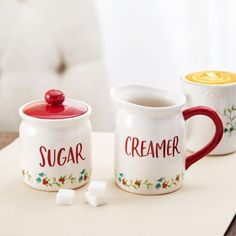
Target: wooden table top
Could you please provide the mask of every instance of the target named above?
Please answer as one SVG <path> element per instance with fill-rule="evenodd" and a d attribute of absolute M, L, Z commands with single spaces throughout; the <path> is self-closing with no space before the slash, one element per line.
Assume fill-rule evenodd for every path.
<path fill-rule="evenodd" d="M 0 149 L 4 148 L 5 147 L 13 141 L 19 136 L 19 134 L 15 132 L 3 132 L 1 133 L 0 131 Z"/>

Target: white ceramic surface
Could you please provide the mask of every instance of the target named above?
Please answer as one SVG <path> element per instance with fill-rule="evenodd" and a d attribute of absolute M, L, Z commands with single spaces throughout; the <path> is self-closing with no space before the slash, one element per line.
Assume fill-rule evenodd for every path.
<path fill-rule="evenodd" d="M 23 111 L 24 107 L 29 104 L 26 104 L 20 108 L 19 114 L 23 119 L 20 126 L 21 166 L 23 179 L 25 183 L 36 189 L 50 191 L 56 191 L 61 188 L 75 189 L 87 183 L 90 177 L 91 173 L 91 125 L 88 117 L 91 112 L 91 108 L 88 104 L 84 103 L 88 108 L 88 111 L 84 114 L 78 117 L 63 119 L 42 119 L 36 118 L 26 115 Z"/>
<path fill-rule="evenodd" d="M 221 117 L 224 124 L 224 134 L 222 139 L 220 143 L 209 155 L 218 155 L 227 154 L 236 151 L 236 83 L 221 85 L 205 85 L 191 82 L 185 79 L 185 75 L 182 79 L 181 77 L 182 90 L 185 95 L 187 99 L 186 107 L 189 107 L 201 105 L 210 107 L 216 110 Z M 203 147 L 205 143 L 209 141 L 213 134 L 215 129 L 212 121 L 205 117 L 198 116 L 188 122 L 186 133 L 186 145 L 187 149 L 191 151 L 195 151 Z"/>

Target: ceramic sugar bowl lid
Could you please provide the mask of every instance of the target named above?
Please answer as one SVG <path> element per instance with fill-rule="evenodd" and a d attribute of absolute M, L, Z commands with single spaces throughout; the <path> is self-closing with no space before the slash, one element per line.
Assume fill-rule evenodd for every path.
<path fill-rule="evenodd" d="M 20 109 L 22 114 L 26 115 L 30 117 L 41 119 L 53 120 L 54 119 L 58 120 L 61 119 L 65 119 L 77 117 L 81 116 L 88 112 L 90 109 L 88 105 L 86 103 L 75 100 L 65 99 L 64 93 L 62 91 L 53 89 L 46 92 L 44 97 L 45 101 L 36 101 L 26 104 Z"/>

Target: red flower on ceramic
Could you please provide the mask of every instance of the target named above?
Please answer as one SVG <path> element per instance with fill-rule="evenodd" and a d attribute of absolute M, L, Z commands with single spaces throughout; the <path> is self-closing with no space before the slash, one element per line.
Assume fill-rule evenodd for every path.
<path fill-rule="evenodd" d="M 135 184 L 139 189 L 141 185 L 141 180 L 137 180 L 136 179 Z"/>
<path fill-rule="evenodd" d="M 166 189 L 168 186 L 167 182 L 166 181 L 162 183 L 162 188 Z"/>
<path fill-rule="evenodd" d="M 42 184 L 47 186 L 48 185 L 48 181 L 45 179 L 43 179 Z"/>
<path fill-rule="evenodd" d="M 63 185 L 65 181 L 65 178 L 64 177 L 60 177 L 59 179 L 59 183 L 60 181 Z"/>
<path fill-rule="evenodd" d="M 127 180 L 123 179 L 122 180 L 122 184 L 126 186 L 127 182 Z"/>
<path fill-rule="evenodd" d="M 84 176 L 84 180 L 85 182 L 88 178 L 88 175 L 86 173 Z"/>

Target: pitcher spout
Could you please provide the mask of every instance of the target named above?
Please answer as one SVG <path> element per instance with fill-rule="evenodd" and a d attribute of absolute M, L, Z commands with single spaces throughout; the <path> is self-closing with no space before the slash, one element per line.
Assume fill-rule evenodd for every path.
<path fill-rule="evenodd" d="M 186 100 L 184 96 L 180 92 L 173 90 L 169 90 L 158 87 L 141 84 L 126 84 L 114 87 L 110 90 L 110 94 L 113 104 L 113 109 L 116 114 L 119 109 L 124 108 L 128 109 L 128 110 L 145 112 L 158 113 L 161 111 L 171 110 L 172 109 L 177 110 L 181 109 L 184 104 Z"/>
<path fill-rule="evenodd" d="M 133 105 L 135 105 L 135 98 L 139 97 L 142 93 L 144 96 L 144 90 L 145 86 L 141 84 L 124 84 L 122 85 L 116 86 L 111 89 L 110 92 L 110 96 L 112 101 L 112 105 L 113 111 L 115 114 L 123 107 L 127 105 L 130 107 Z"/>

